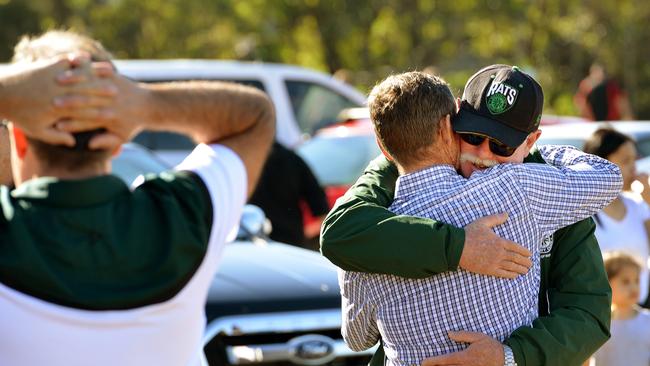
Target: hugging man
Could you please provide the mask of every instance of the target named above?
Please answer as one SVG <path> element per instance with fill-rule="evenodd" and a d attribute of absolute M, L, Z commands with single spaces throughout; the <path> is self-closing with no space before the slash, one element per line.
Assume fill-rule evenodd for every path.
<path fill-rule="evenodd" d="M 462 269 L 416 280 L 387 275 L 341 272 L 344 318 L 343 334 L 352 349 L 363 349 L 374 345 L 381 336 L 389 363 L 401 365 L 419 364 L 428 357 L 447 354 L 465 348 L 448 337 L 447 331 L 468 330 L 485 334 L 502 341 L 520 326 L 530 325 L 537 316 L 537 293 L 540 286 L 540 253 L 543 239 L 562 227 L 591 216 L 615 198 L 621 187 L 620 170 L 606 160 L 566 147 L 543 147 L 540 153 L 549 164 L 504 164 L 460 154 L 460 145 L 467 144 L 506 157 L 527 155 L 539 135 L 537 128 L 543 102 L 541 86 L 514 66 L 496 65 L 479 71 L 468 83 L 458 117 L 452 94 L 443 80 L 418 73 L 408 73 L 390 77 L 376 87 L 371 94 L 369 104 L 378 139 L 386 155 L 396 163 L 401 175 L 391 210 L 399 214 L 429 217 L 457 226 L 463 226 L 483 216 L 508 211 L 509 220 L 495 231 L 500 235 L 523 244 L 532 255 L 532 270 L 516 279 L 500 279 L 472 273 Z M 502 114 L 503 125 L 488 124 L 485 119 L 466 110 L 485 108 L 495 115 Z M 514 362 L 511 350 L 507 347 L 500 352 L 501 360 Z M 513 263 L 517 272 L 525 272 L 526 263 Z M 495 166 L 483 172 L 473 168 L 477 165 Z M 468 179 L 456 174 L 458 168 Z M 394 243 L 397 252 L 401 243 Z"/>

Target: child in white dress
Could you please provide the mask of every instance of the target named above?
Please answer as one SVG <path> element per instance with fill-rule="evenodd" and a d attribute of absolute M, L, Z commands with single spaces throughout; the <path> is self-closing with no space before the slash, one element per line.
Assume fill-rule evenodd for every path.
<path fill-rule="evenodd" d="M 595 366 L 650 366 L 650 311 L 642 308 L 637 305 L 640 288 L 639 283 L 639 276 L 642 266 L 631 256 L 618 251 L 605 254 L 605 267 L 612 289 L 612 309 L 611 338 L 594 354 Z"/>

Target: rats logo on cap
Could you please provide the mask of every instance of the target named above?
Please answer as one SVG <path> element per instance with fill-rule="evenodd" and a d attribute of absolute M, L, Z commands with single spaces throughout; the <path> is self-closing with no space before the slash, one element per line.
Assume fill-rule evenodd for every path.
<path fill-rule="evenodd" d="M 498 82 L 493 82 L 490 87 L 486 95 L 486 104 L 490 113 L 494 115 L 504 113 L 512 107 L 516 101 L 519 91 L 515 88 L 507 84 Z"/>

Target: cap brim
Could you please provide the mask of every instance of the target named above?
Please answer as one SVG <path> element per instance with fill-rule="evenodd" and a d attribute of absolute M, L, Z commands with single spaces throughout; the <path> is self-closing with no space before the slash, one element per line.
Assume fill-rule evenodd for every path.
<path fill-rule="evenodd" d="M 528 133 L 521 131 L 505 125 L 497 120 L 491 119 L 461 108 L 458 113 L 453 119 L 452 126 L 456 133 L 475 133 L 484 135 L 493 138 L 506 145 L 515 148 L 522 144 L 528 135 Z"/>

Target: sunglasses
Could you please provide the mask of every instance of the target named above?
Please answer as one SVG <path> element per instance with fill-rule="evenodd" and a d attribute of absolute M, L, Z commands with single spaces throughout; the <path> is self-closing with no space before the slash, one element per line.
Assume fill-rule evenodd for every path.
<path fill-rule="evenodd" d="M 487 138 L 489 141 L 489 147 L 490 151 L 496 155 L 504 157 L 510 157 L 516 150 L 516 148 L 510 147 L 494 139 L 484 135 L 472 133 L 459 133 L 462 140 L 471 145 L 476 146 L 481 145 Z"/>

